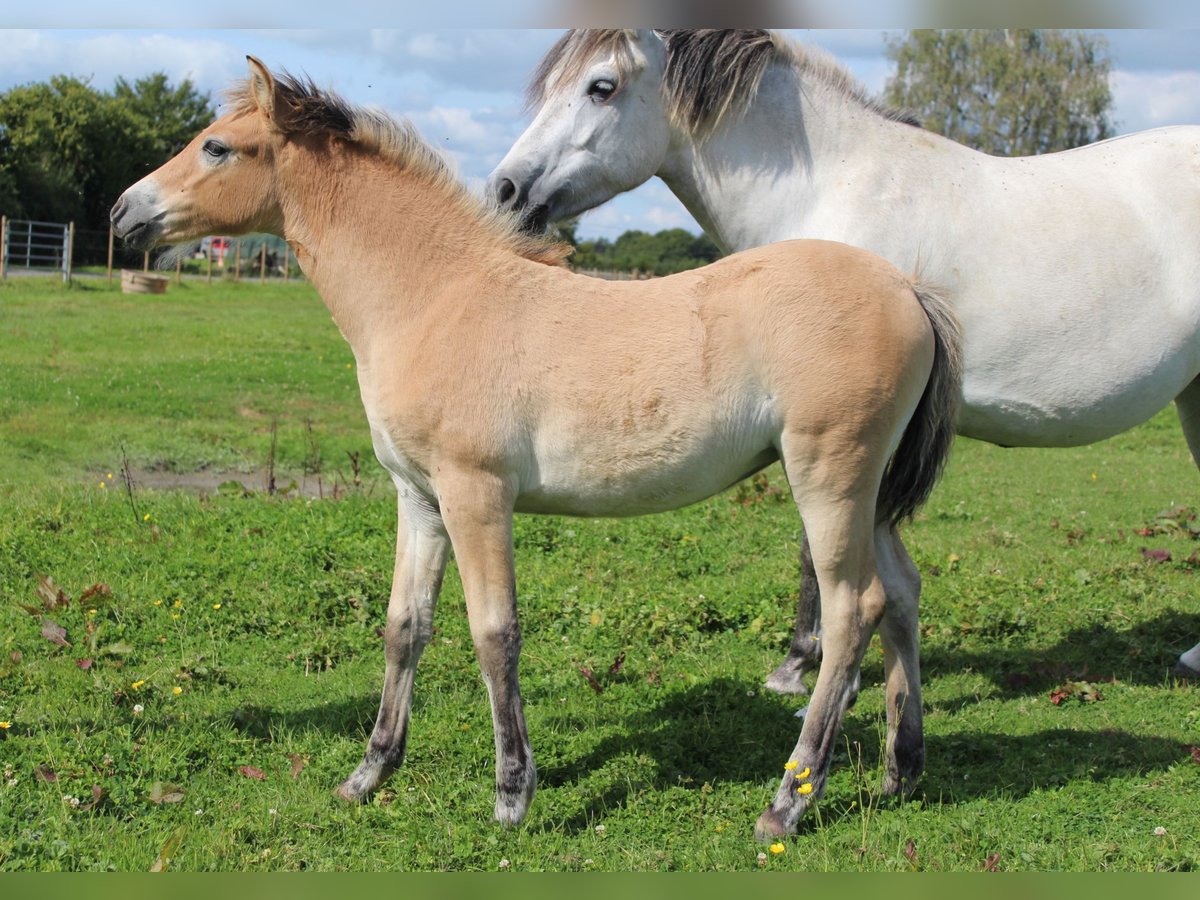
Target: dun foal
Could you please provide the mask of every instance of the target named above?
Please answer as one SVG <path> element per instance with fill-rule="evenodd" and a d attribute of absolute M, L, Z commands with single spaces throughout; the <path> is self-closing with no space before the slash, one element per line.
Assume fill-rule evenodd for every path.
<path fill-rule="evenodd" d="M 376 789 L 404 757 L 415 665 L 431 633 L 434 608 L 451 548 L 461 572 L 472 636 L 491 702 L 497 755 L 495 816 L 507 824 L 522 820 L 535 790 L 535 774 L 518 685 L 519 647 L 512 537 L 513 512 L 623 517 L 672 509 L 706 498 L 780 459 L 810 538 L 823 603 L 825 653 L 809 712 L 777 794 L 758 822 L 759 837 L 788 833 L 824 786 L 833 745 L 870 633 L 881 626 L 886 651 L 888 784 L 895 791 L 923 767 L 916 611 L 920 579 L 889 528 L 913 512 L 931 490 L 948 451 L 959 384 L 957 326 L 944 304 L 878 257 L 837 243 L 793 242 L 761 248 L 688 273 L 647 282 L 606 282 L 572 274 L 560 265 L 562 251 L 519 235 L 507 219 L 489 212 L 451 177 L 445 164 L 407 125 L 357 108 L 288 76 L 276 77 L 251 57 L 249 80 L 235 93 L 233 108 L 169 162 L 126 191 L 111 212 L 116 232 L 138 247 L 193 240 L 203 235 L 263 231 L 286 237 L 355 354 L 360 389 L 376 452 L 398 493 L 397 554 L 385 634 L 386 670 L 379 713 L 363 761 L 338 789 L 342 797 L 359 801 Z"/>

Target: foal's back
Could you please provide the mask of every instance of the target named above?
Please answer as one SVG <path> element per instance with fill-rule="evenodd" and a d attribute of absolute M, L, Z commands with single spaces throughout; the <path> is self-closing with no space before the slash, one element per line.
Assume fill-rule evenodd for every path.
<path fill-rule="evenodd" d="M 711 495 L 775 460 L 784 433 L 802 436 L 828 457 L 835 446 L 877 443 L 890 451 L 922 392 L 934 357 L 931 330 L 908 278 L 879 257 L 833 242 L 789 241 L 748 251 L 699 270 L 642 282 L 605 282 L 550 269 L 540 274 L 545 290 L 518 292 L 512 334 L 489 343 L 497 353 L 490 370 L 505 373 L 489 388 L 517 399 L 519 427 L 506 443 L 525 462 L 518 509 L 590 515 L 638 514 L 676 507 Z M 881 461 L 861 460 L 867 470 Z"/>

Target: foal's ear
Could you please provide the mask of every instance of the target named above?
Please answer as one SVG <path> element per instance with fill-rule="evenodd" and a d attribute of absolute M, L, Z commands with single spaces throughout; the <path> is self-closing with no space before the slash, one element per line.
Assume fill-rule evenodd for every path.
<path fill-rule="evenodd" d="M 275 93 L 275 81 L 270 72 L 260 60 L 248 54 L 246 58 L 250 72 L 250 85 L 251 93 L 260 109 L 269 120 L 274 121 Z"/>

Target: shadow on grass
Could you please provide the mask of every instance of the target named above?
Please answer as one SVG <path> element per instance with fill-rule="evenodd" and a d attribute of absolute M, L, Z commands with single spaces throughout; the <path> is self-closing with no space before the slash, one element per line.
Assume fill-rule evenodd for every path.
<path fill-rule="evenodd" d="M 1124 630 L 1115 630 L 1106 624 L 1098 623 L 1075 629 L 1051 647 L 1022 646 L 1014 640 L 1007 646 L 994 646 L 980 651 L 954 647 L 939 647 L 935 641 L 922 652 L 922 676 L 927 681 L 936 677 L 970 671 L 985 675 L 993 680 L 1003 698 L 1045 693 L 1067 680 L 1116 681 L 1131 685 L 1160 686 L 1169 678 L 1178 653 L 1190 648 L 1200 637 L 1200 614 L 1168 612 Z"/>
<path fill-rule="evenodd" d="M 764 806 L 775 789 L 773 778 L 797 741 L 801 723 L 793 716 L 794 700 L 761 694 L 757 676 L 744 679 L 715 678 L 685 689 L 656 688 L 657 697 L 613 704 L 602 729 L 613 731 L 580 753 L 555 747 L 556 736 L 579 731 L 571 715 L 531 708 L 532 740 L 540 759 L 539 784 L 546 788 L 577 786 L 617 760 L 624 774 L 596 792 L 575 813 L 540 827 L 570 833 L 585 831 L 605 811 L 624 806 L 635 792 L 736 782 L 762 790 Z M 983 798 L 1019 799 L 1037 791 L 1161 771 L 1186 757 L 1177 741 L 1127 731 L 1056 728 L 1020 735 L 980 731 L 927 737 L 927 771 L 915 793 L 929 804 L 956 804 Z M 926 680 L 971 670 L 993 679 L 1000 699 L 1043 694 L 1068 679 L 1114 677 L 1128 684 L 1163 685 L 1167 670 L 1159 648 L 1178 645 L 1200 635 L 1200 616 L 1170 612 L 1121 632 L 1099 625 L 1076 629 L 1050 648 L 1010 647 L 975 651 L 935 646 L 922 662 Z M 354 700 L 280 713 L 264 707 L 241 706 L 230 714 L 233 725 L 250 738 L 269 739 L 274 727 L 315 731 L 335 735 L 370 734 L 378 699 L 372 692 Z M 847 766 L 845 747 L 853 759 L 861 758 L 867 780 L 878 780 L 884 727 L 880 716 L 851 710 L 844 722 L 835 769 Z M 857 813 L 832 798 L 826 807 L 825 824 Z M 610 684 L 610 689 L 648 690 L 630 676 Z M 863 671 L 866 684 L 881 679 L 878 662 Z M 977 701 L 971 698 L 939 708 L 964 708 Z M 571 733 L 571 746 L 584 743 Z"/>

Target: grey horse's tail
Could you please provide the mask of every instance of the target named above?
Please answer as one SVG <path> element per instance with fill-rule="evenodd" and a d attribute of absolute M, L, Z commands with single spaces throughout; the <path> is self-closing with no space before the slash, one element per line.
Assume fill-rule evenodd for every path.
<path fill-rule="evenodd" d="M 954 435 L 961 390 L 962 370 L 961 333 L 957 317 L 945 299 L 930 286 L 915 282 L 914 292 L 932 326 L 935 342 L 935 356 L 932 371 L 921 399 L 884 474 L 877 502 L 877 521 L 895 526 L 912 516 L 929 496 L 947 462 Z"/>

